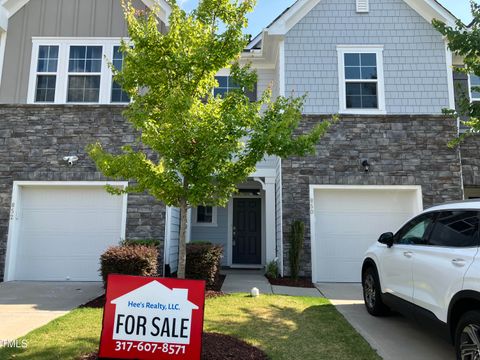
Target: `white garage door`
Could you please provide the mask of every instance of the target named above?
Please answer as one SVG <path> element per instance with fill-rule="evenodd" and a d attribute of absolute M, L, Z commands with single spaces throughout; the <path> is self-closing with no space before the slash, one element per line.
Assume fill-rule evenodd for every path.
<path fill-rule="evenodd" d="M 11 254 L 14 258 L 13 279 L 18 280 L 46 280 L 99 281 L 99 256 L 110 246 L 118 243 L 123 236 L 122 230 L 123 206 L 124 196 L 112 196 L 101 186 L 20 186 L 18 220 L 16 240 L 11 246 L 16 246 L 16 250 Z"/>
<path fill-rule="evenodd" d="M 318 282 L 359 282 L 363 256 L 368 247 L 377 240 L 380 234 L 389 231 L 395 232 L 409 218 L 420 211 L 422 207 L 420 187 L 406 188 L 385 187 L 385 188 L 357 187 L 314 189 L 314 242 L 312 246 L 313 281 Z"/>

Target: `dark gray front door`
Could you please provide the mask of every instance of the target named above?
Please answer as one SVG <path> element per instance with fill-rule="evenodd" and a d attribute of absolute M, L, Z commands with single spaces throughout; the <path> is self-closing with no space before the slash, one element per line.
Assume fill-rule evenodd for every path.
<path fill-rule="evenodd" d="M 233 264 L 261 264 L 261 199 L 255 198 L 239 198 L 233 200 Z"/>

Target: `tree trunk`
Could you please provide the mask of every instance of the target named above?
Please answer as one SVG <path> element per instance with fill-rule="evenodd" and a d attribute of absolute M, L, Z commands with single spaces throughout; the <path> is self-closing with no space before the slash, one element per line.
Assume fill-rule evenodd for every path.
<path fill-rule="evenodd" d="M 187 214 L 188 208 L 187 204 L 185 200 L 181 200 L 180 209 L 180 225 L 179 244 L 178 267 L 177 273 L 177 277 L 183 279 L 185 278 L 186 258 L 186 242 L 187 220 Z"/>

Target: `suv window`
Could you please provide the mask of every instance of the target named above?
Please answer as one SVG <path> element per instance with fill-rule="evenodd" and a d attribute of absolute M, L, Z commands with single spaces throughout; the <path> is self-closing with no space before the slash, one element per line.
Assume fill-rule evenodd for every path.
<path fill-rule="evenodd" d="M 478 238 L 479 216 L 478 212 L 474 211 L 455 210 L 453 211 L 445 211 L 439 212 L 429 240 L 429 245 L 451 247 L 470 247 L 478 245 Z"/>
<path fill-rule="evenodd" d="M 420 245 L 426 245 L 428 238 L 433 222 L 434 214 L 430 213 L 426 213 L 428 214 L 423 214 L 415 218 L 408 223 L 396 234 L 395 239 L 395 243 L 399 244 Z"/>

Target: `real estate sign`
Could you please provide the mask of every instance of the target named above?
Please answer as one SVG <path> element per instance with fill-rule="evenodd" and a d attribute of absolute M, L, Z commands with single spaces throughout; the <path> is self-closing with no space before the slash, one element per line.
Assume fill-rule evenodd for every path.
<path fill-rule="evenodd" d="M 99 356 L 102 357 L 124 359 L 157 359 L 200 360 L 203 325 L 205 290 L 205 281 L 186 280 L 118 275 L 108 275 L 107 288 Z"/>

